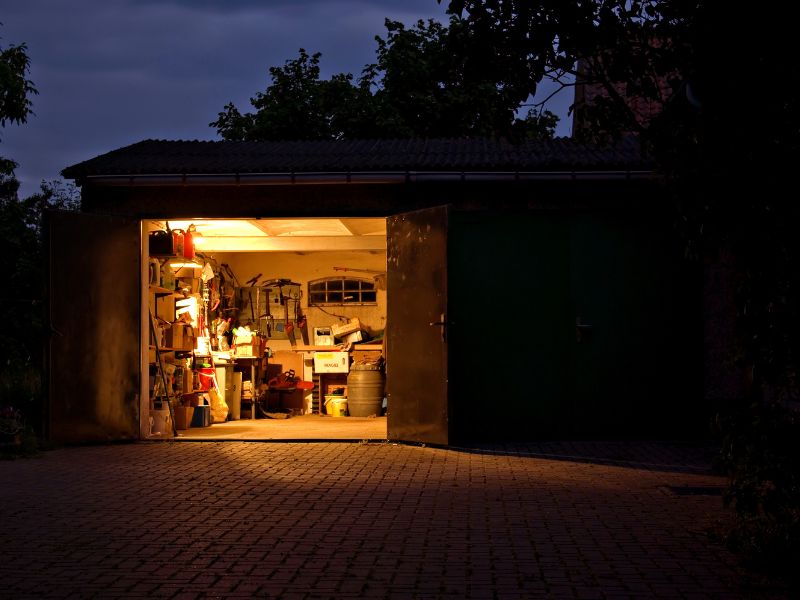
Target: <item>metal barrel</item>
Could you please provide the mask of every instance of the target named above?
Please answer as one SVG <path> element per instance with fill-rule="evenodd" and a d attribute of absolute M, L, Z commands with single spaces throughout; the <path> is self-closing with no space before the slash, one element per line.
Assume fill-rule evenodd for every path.
<path fill-rule="evenodd" d="M 353 365 L 347 379 L 347 388 L 348 396 L 347 401 L 349 415 L 353 417 L 381 416 L 384 394 L 384 376 L 379 366 L 367 364 L 364 365 Z"/>

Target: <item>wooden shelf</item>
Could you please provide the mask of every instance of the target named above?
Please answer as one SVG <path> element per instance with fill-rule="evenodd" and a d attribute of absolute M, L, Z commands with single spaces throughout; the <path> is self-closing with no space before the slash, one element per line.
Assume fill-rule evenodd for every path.
<path fill-rule="evenodd" d="M 182 348 L 166 347 L 163 347 L 159 348 L 160 353 L 161 352 L 192 352 L 192 349 Z M 149 345 L 150 350 L 151 349 L 155 349 L 155 346 L 151 345 Z"/>
<path fill-rule="evenodd" d="M 318 351 L 323 352 L 338 352 L 345 351 L 339 346 L 335 345 L 333 346 L 298 345 L 290 349 L 299 352 L 314 352 Z M 348 351 L 361 350 L 383 350 L 383 344 L 375 344 L 352 344 Z"/>
<path fill-rule="evenodd" d="M 149 287 L 149 291 L 157 296 L 163 296 L 172 295 L 176 293 L 174 290 L 171 290 L 150 284 Z"/>

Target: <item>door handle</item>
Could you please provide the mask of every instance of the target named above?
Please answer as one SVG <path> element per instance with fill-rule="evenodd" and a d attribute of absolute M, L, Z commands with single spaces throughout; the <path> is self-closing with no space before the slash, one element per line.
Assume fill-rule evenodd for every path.
<path fill-rule="evenodd" d="M 439 321 L 430 322 L 428 326 L 434 327 L 432 326 L 437 326 L 441 328 L 441 340 L 443 343 L 446 342 L 446 337 L 447 327 L 452 324 L 447 321 L 445 314 L 441 314 Z"/>
<path fill-rule="evenodd" d="M 575 325 L 576 329 L 576 338 L 578 343 L 584 341 L 588 341 L 591 335 L 593 328 L 591 324 L 582 323 L 580 317 L 577 317 Z"/>

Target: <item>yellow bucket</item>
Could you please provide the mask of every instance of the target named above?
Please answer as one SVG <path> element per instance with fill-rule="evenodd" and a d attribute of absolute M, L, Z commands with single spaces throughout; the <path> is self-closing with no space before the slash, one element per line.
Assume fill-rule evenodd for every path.
<path fill-rule="evenodd" d="M 343 396 L 326 395 L 324 404 L 328 415 L 336 417 L 342 417 L 346 416 L 347 410 L 347 399 Z"/>

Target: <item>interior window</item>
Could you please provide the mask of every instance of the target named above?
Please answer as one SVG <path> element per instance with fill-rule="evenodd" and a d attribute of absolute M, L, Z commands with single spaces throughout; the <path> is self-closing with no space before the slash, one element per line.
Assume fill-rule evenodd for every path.
<path fill-rule="evenodd" d="M 342 305 L 377 305 L 377 299 L 374 281 L 343 276 L 312 280 L 308 282 L 308 291 L 309 305 L 323 306 Z"/>

